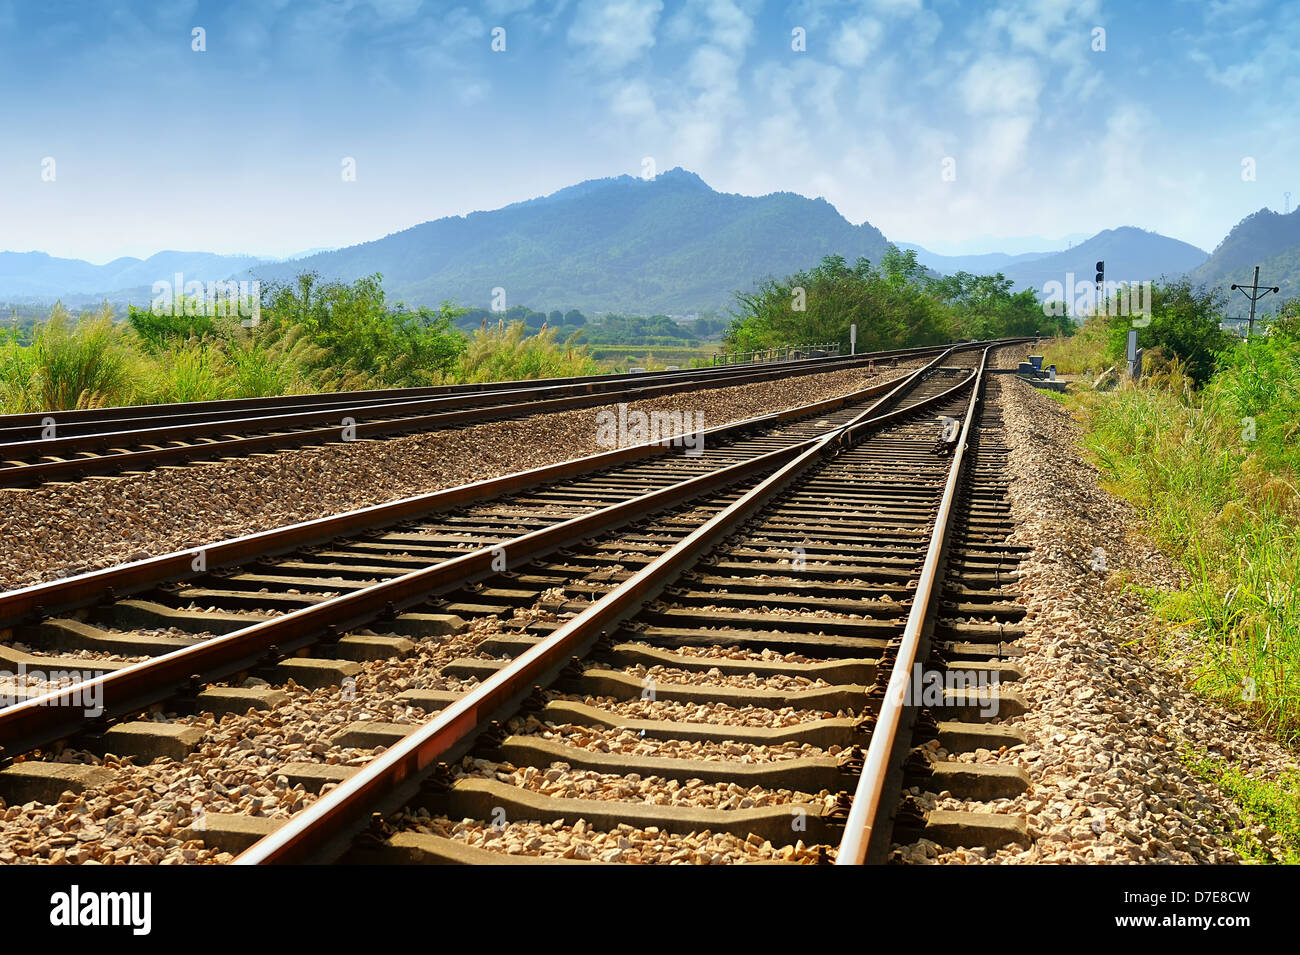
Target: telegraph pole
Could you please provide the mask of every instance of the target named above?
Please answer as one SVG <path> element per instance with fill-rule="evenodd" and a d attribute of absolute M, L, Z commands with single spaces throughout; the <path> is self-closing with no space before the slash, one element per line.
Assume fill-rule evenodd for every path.
<path fill-rule="evenodd" d="M 1259 265 L 1254 266 L 1253 281 L 1251 287 L 1235 284 L 1231 285 L 1231 290 L 1240 290 L 1250 299 L 1250 308 L 1248 321 L 1247 340 L 1251 335 L 1255 318 L 1257 301 L 1266 295 L 1272 293 L 1276 294 L 1280 291 L 1278 286 L 1260 288 L 1258 280 L 1259 276 Z"/>

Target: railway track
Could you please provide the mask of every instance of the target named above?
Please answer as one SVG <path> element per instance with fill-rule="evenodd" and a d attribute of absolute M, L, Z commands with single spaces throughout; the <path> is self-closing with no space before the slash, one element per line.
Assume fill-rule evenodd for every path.
<path fill-rule="evenodd" d="M 860 366 L 872 362 L 937 355 L 943 348 L 930 347 L 883 352 L 850 358 L 806 359 L 779 363 L 632 375 L 607 375 L 548 380 L 380 390 L 345 393 L 0 415 L 0 487 L 18 487 L 232 456 L 341 441 L 368 439 L 470 425 L 515 416 L 575 409 L 618 401 L 630 401 Z"/>
<path fill-rule="evenodd" d="M 178 720 L 136 720 L 140 713 L 276 711 L 285 683 L 326 695 L 361 693 L 365 712 L 398 714 L 393 722 L 354 719 L 311 759 L 262 767 L 299 807 L 326 792 L 281 827 L 274 817 L 215 812 L 187 832 L 256 862 L 331 859 L 498 861 L 512 830 L 534 854 L 591 859 L 576 828 L 617 834 L 603 861 L 802 860 L 882 861 L 893 837 L 1023 839 L 1023 825 L 1005 813 L 933 810 L 934 800 L 1005 798 L 1024 786 L 1024 776 L 964 760 L 961 753 L 1016 744 L 1014 731 L 976 721 L 994 699 L 1005 717 L 1015 694 L 951 694 L 934 707 L 905 706 L 895 692 L 915 664 L 1011 678 L 1016 610 L 1008 595 L 1016 554 L 998 539 L 1006 530 L 996 408 L 971 399 L 987 388 L 983 347 L 937 357 L 925 369 L 847 398 L 709 431 L 703 455 L 685 455 L 664 441 L 0 595 L 0 623 L 24 649 L 0 648 L 12 665 L 106 673 L 67 687 L 37 686 L 0 714 L 0 739 L 9 757 L 36 753 L 0 771 L 0 796 L 60 797 L 63 786 L 95 788 L 103 769 L 49 758 L 64 748 L 186 757 L 202 734 Z M 440 677 L 371 698 L 366 666 L 430 652 L 441 660 Z M 76 705 L 94 697 L 106 711 L 91 725 Z M 377 812 L 385 819 L 359 844 L 354 836 Z"/>

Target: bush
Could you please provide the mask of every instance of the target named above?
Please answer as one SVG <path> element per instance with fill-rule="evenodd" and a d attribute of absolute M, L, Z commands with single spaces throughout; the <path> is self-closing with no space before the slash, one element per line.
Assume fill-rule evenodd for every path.
<path fill-rule="evenodd" d="M 366 380 L 378 386 L 419 386 L 439 382 L 465 348 L 465 339 L 453 329 L 453 321 L 463 311 L 445 302 L 437 312 L 424 307 L 411 311 L 402 306 L 387 306 L 379 274 L 352 283 L 324 282 L 314 273 L 303 273 L 294 284 L 272 286 L 264 295 L 262 323 L 274 334 L 286 334 L 297 328 L 322 350 L 312 370 L 322 373 L 322 380 L 341 385 L 350 381 Z"/>
<path fill-rule="evenodd" d="M 452 370 L 451 379 L 460 382 L 505 381 L 525 379 L 588 375 L 596 373 L 597 367 L 587 348 L 576 346 L 572 339 L 563 343 L 558 342 L 554 330 L 546 329 L 535 335 L 528 335 L 526 327 L 522 322 L 506 326 L 503 322 L 493 326 L 485 323 L 476 333 Z"/>
<path fill-rule="evenodd" d="M 25 345 L 14 339 L 4 346 L 4 354 L 0 361 L 0 397 L 7 413 L 96 407 L 125 403 L 134 393 L 134 359 L 108 306 L 73 321 L 61 305 L 56 305 L 47 321 L 36 327 L 31 343 Z"/>
<path fill-rule="evenodd" d="M 1195 676 L 1196 686 L 1226 703 L 1245 708 L 1286 741 L 1300 739 L 1300 561 L 1300 452 L 1297 448 L 1300 414 L 1300 341 L 1281 331 L 1220 353 L 1220 370 L 1198 391 L 1180 358 L 1172 359 L 1169 372 L 1111 394 L 1083 393 L 1078 397 L 1088 426 L 1088 444 L 1118 490 L 1136 505 L 1159 540 L 1186 567 L 1191 581 L 1182 589 L 1157 595 L 1157 609 L 1174 627 L 1194 637 L 1200 650 Z"/>

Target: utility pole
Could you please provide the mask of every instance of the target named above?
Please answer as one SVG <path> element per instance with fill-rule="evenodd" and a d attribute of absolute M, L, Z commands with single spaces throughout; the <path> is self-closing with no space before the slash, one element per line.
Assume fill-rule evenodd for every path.
<path fill-rule="evenodd" d="M 1272 293 L 1276 294 L 1280 291 L 1278 286 L 1260 288 L 1258 280 L 1259 276 L 1259 266 L 1255 265 L 1254 269 L 1252 286 L 1248 287 L 1236 284 L 1231 285 L 1231 290 L 1240 290 L 1250 299 L 1250 308 L 1248 321 L 1247 340 L 1251 335 L 1255 318 L 1257 301 L 1266 295 Z"/>

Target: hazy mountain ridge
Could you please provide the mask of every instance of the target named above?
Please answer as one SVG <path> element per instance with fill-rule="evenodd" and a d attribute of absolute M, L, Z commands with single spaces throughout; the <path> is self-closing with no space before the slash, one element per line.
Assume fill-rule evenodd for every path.
<path fill-rule="evenodd" d="M 1216 248 L 1208 260 L 1191 272 L 1189 276 L 1195 283 L 1216 286 L 1222 289 L 1244 317 L 1250 305 L 1244 296 L 1229 289 L 1232 283 L 1249 285 L 1252 279 L 1254 265 L 1260 265 L 1260 285 L 1279 286 L 1279 294 L 1261 300 L 1260 308 L 1268 312 L 1275 307 L 1274 303 L 1300 297 L 1300 208 L 1288 214 L 1280 214 L 1265 208 L 1254 213 L 1239 222 Z"/>
<path fill-rule="evenodd" d="M 253 256 L 226 255 L 204 252 L 169 251 L 158 252 L 146 259 L 121 257 L 99 267 L 83 260 L 57 258 L 42 252 L 0 252 L 0 295 L 11 300 L 100 296 L 112 298 L 128 293 L 147 295 L 154 282 L 163 281 L 173 282 L 176 272 L 182 273 L 186 281 L 219 281 L 267 261 Z"/>
<path fill-rule="evenodd" d="M 285 280 L 305 267 L 344 281 L 381 271 L 389 294 L 408 303 L 433 305 L 448 298 L 470 306 L 490 306 L 494 288 L 505 288 L 507 303 L 546 308 L 627 311 L 644 314 L 719 309 L 731 303 L 734 290 L 809 266 L 831 253 L 878 260 L 889 244 L 883 235 L 868 223 L 854 227 L 827 202 L 782 191 L 759 197 L 715 192 L 695 174 L 675 168 L 649 181 L 630 176 L 586 181 L 551 194 L 494 210 L 427 222 L 371 242 L 300 260 L 291 266 L 260 266 L 251 273 L 265 281 Z"/>
<path fill-rule="evenodd" d="M 1111 281 L 1144 281 L 1178 277 L 1208 260 L 1208 253 L 1187 243 L 1132 226 L 1124 226 L 1103 231 L 1065 250 L 1046 253 L 1028 253 L 1012 257 L 994 253 L 976 258 L 988 260 L 988 271 L 1000 271 L 1014 282 L 1016 288 L 1029 288 L 1041 294 L 1047 282 L 1066 283 L 1067 273 L 1073 273 L 1078 284 L 1094 281 L 1096 261 L 1104 260 L 1106 278 Z M 953 262 L 947 269 L 942 264 L 929 266 L 945 272 L 958 271 Z M 965 265 L 969 257 L 953 257 L 962 261 L 966 271 L 977 271 Z M 945 258 L 931 254 L 931 261 Z"/>
<path fill-rule="evenodd" d="M 1014 255 L 1000 252 L 980 253 L 961 255 L 946 255 L 932 252 L 918 245 L 907 243 L 896 243 L 900 249 L 917 251 L 917 261 L 924 266 L 942 274 L 951 275 L 963 270 L 974 274 L 992 274 L 1000 271 L 1005 273 L 1016 264 L 1037 260 L 1055 253 L 1051 251 L 1029 252 Z"/>
<path fill-rule="evenodd" d="M 590 314 L 614 311 L 641 315 L 719 310 L 732 305 L 733 292 L 810 267 L 831 253 L 878 262 L 890 243 L 871 223 L 852 225 L 828 202 L 783 191 L 757 197 L 715 191 L 694 173 L 675 168 L 649 181 L 629 175 L 586 181 L 497 209 L 438 219 L 345 248 L 307 251 L 288 259 L 165 250 L 143 260 L 126 256 L 102 265 L 35 252 L 0 252 L 0 299 L 17 303 L 62 301 L 70 305 L 148 303 L 153 283 L 182 273 L 186 281 L 217 281 L 234 277 L 286 281 L 307 269 L 344 282 L 379 271 L 391 298 L 416 305 L 452 300 L 471 307 L 491 306 L 494 288 L 504 288 L 507 307 L 520 304 L 541 310 L 578 308 Z M 1265 209 L 1242 219 L 1210 255 L 1190 244 L 1131 226 L 1105 230 L 1067 249 L 1032 252 L 940 255 L 911 242 L 920 263 L 937 274 L 1002 272 L 1019 288 L 1042 289 L 1073 271 L 1076 283 L 1092 282 L 1094 262 L 1105 259 L 1108 280 L 1142 281 L 1188 275 L 1194 282 L 1218 285 L 1249 281 L 1253 264 L 1262 265 L 1261 280 L 1283 288 L 1279 300 L 1300 295 L 1300 210 L 1283 216 Z"/>

